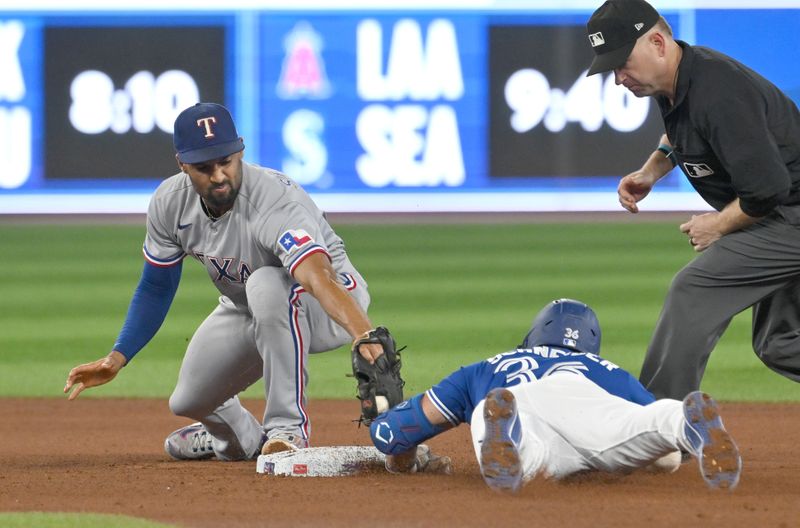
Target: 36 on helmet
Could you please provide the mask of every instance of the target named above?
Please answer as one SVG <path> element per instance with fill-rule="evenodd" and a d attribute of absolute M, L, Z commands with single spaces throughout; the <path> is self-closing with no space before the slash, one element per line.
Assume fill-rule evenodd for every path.
<path fill-rule="evenodd" d="M 597 317 L 593 310 L 586 304 L 572 299 L 559 299 L 551 302 L 542 309 L 533 320 L 531 328 L 519 348 L 530 348 L 543 345 L 566 348 L 580 352 L 598 354 L 600 348 L 601 332 Z"/>

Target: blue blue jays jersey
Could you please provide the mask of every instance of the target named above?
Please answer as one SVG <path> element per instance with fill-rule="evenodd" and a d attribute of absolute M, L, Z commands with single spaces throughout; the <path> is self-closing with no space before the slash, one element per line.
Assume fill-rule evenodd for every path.
<path fill-rule="evenodd" d="M 558 372 L 567 372 L 584 376 L 611 394 L 641 405 L 646 405 L 656 400 L 654 396 L 643 387 L 636 378 L 613 363 L 596 355 L 542 346 L 531 349 L 520 349 L 499 354 L 493 357 L 459 369 L 426 392 L 427 396 L 437 409 L 454 425 L 470 421 L 475 406 L 484 399 L 489 391 L 498 387 L 509 387 L 520 384 L 533 382 Z"/>

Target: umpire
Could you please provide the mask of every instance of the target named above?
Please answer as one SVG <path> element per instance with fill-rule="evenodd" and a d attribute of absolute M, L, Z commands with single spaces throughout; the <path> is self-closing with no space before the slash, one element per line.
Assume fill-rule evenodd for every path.
<path fill-rule="evenodd" d="M 692 217 L 679 227 L 699 255 L 675 275 L 649 346 L 639 379 L 658 397 L 681 398 L 699 387 L 709 355 L 734 315 L 752 306 L 753 348 L 760 359 L 773 371 L 800 382 L 800 113 L 796 105 L 773 84 L 743 64 L 712 49 L 675 40 L 667 22 L 645 0 L 608 0 L 594 12 L 587 25 L 588 37 L 595 56 L 588 74 L 612 71 L 616 80 L 638 97 L 653 96 L 661 111 L 666 133 L 642 168 L 622 178 L 617 189 L 621 205 L 632 214 L 638 212 L 637 204 L 677 164 L 695 189 L 717 211 Z"/>

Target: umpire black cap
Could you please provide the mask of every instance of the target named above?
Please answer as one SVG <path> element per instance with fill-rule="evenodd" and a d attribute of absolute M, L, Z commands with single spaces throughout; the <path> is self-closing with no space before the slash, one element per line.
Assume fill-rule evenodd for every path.
<path fill-rule="evenodd" d="M 616 69 L 624 65 L 635 45 L 638 38 L 654 26 L 661 16 L 650 4 L 643 0 L 606 0 L 592 15 L 587 24 L 587 30 L 589 42 L 596 56 L 593 61 L 587 75 L 591 75 Z"/>

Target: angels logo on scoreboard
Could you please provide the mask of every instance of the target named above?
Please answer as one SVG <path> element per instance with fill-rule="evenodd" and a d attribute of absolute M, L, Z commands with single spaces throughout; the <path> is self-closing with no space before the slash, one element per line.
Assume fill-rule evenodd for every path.
<path fill-rule="evenodd" d="M 299 21 L 284 40 L 285 55 L 279 80 L 276 90 L 278 96 L 282 99 L 296 99 L 301 98 L 324 99 L 331 96 L 331 86 L 326 73 L 325 63 L 321 52 L 325 43 L 322 38 L 307 21 Z"/>

